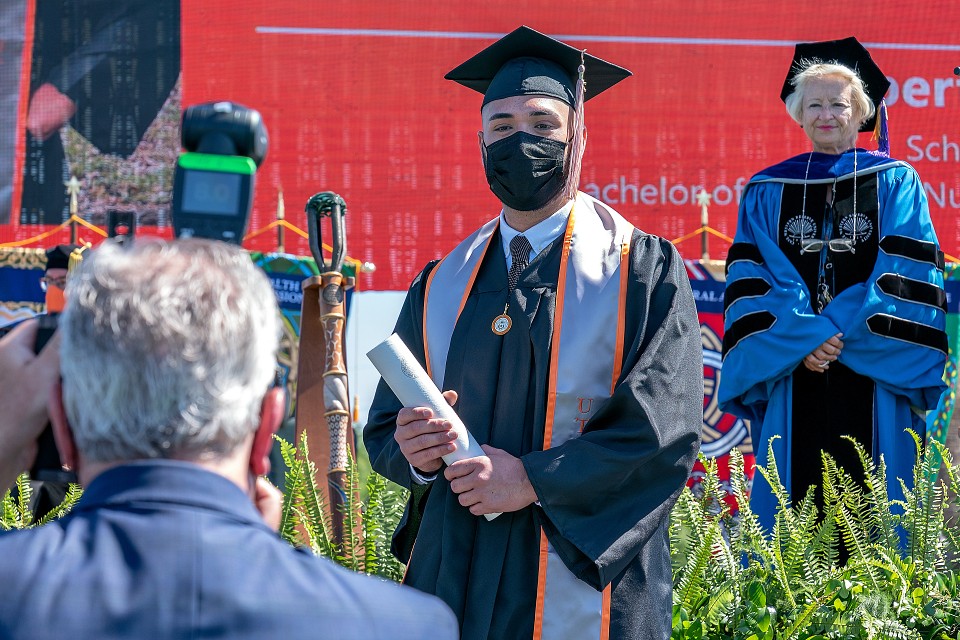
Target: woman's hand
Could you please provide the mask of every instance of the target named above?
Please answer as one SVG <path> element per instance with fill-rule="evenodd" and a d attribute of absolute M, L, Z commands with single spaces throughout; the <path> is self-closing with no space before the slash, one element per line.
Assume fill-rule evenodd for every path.
<path fill-rule="evenodd" d="M 808 370 L 819 373 L 826 371 L 829 367 L 830 363 L 836 361 L 843 347 L 843 343 L 841 339 L 843 333 L 838 333 L 830 338 L 803 359 L 803 364 Z"/>

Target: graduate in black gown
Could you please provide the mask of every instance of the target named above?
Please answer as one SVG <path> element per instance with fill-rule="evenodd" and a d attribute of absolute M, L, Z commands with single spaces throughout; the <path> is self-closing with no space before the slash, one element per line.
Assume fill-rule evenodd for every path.
<path fill-rule="evenodd" d="M 672 587 L 667 525 L 669 513 L 690 472 L 699 444 L 702 421 L 702 350 L 695 304 L 682 260 L 670 242 L 636 229 L 613 210 L 576 189 L 584 142 L 583 103 L 630 74 L 626 71 L 522 26 L 446 75 L 484 94 L 479 139 L 487 180 L 504 209 L 440 261 L 429 263 L 410 288 L 395 331 L 423 364 L 488 455 L 445 465 L 441 457 L 453 450 L 448 423 L 432 419 L 429 409 L 404 406 L 381 380 L 363 436 L 374 469 L 411 490 L 411 499 L 394 539 L 394 551 L 408 566 L 405 583 L 442 597 L 459 617 L 463 639 L 560 638 L 667 638 L 670 632 Z M 502 513 L 492 520 L 478 516 Z"/>

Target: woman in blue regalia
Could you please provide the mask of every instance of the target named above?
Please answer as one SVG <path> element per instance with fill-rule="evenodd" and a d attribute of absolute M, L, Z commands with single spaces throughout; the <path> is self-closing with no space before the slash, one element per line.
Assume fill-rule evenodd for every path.
<path fill-rule="evenodd" d="M 718 398 L 723 409 L 750 420 L 758 467 L 767 464 L 770 438 L 782 481 L 795 501 L 804 498 L 810 485 L 823 485 L 821 450 L 862 483 L 863 470 L 853 446 L 841 436 L 853 436 L 878 460 L 882 454 L 887 466 L 889 498 L 902 498 L 898 477 L 909 483 L 916 450 L 906 428 L 925 435 L 924 412 L 935 407 L 944 387 L 942 380 L 947 350 L 943 261 L 920 178 L 910 164 L 888 157 L 884 95 L 890 83 L 855 37 L 842 40 L 798 44 L 781 95 L 788 112 L 810 138 L 812 150 L 761 171 L 750 180 L 741 200 L 736 238 L 728 253 L 722 374 Z M 777 505 L 768 483 L 757 473 L 750 504 L 764 524 L 771 527 Z M 856 147 L 858 132 L 875 128 L 881 141 L 878 152 Z M 816 490 L 817 510 L 823 512 L 823 493 Z"/>

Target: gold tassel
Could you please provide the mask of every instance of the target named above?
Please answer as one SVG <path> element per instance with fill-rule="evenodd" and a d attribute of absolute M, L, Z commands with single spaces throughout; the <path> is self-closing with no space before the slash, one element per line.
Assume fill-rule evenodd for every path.
<path fill-rule="evenodd" d="M 68 260 L 68 274 L 74 271 L 83 262 L 83 253 L 92 246 L 89 242 L 72 250 Z"/>

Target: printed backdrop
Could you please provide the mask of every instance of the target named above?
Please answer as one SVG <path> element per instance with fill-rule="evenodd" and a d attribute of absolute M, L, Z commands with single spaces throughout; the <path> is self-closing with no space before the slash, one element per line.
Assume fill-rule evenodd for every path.
<path fill-rule="evenodd" d="M 713 395 L 720 372 L 722 273 L 701 262 L 701 239 L 689 236 L 701 225 L 701 193 L 709 194 L 709 224 L 722 235 L 734 236 L 738 201 L 748 177 L 764 167 L 810 148 L 800 128 L 787 117 L 778 96 L 796 42 L 858 36 L 892 81 L 888 99 L 893 154 L 914 164 L 922 176 L 941 243 L 950 257 L 960 255 L 960 80 L 952 71 L 960 62 L 955 30 L 960 21 L 960 3 L 883 1 L 822 6 L 752 0 L 656 0 L 585 3 L 568 0 L 491 1 L 476 5 L 426 0 L 414 4 L 384 0 L 209 0 L 181 5 L 180 0 L 4 0 L 0 5 L 0 246 L 44 247 L 68 240 L 70 214 L 103 228 L 110 209 L 135 211 L 142 234 L 172 235 L 169 208 L 182 105 L 229 99 L 261 111 L 270 134 L 269 154 L 260 168 L 247 248 L 278 269 L 273 275 L 281 303 L 291 303 L 305 266 L 259 255 L 277 249 L 275 233 L 256 233 L 272 222 L 282 201 L 288 223 L 306 229 L 303 206 L 314 192 L 334 190 L 347 200 L 347 254 L 377 268 L 359 275 L 351 342 L 353 392 L 368 403 L 376 377 L 360 355 L 389 333 L 403 291 L 424 263 L 441 255 L 498 211 L 483 179 L 478 145 L 480 95 L 442 79 L 446 72 L 505 33 L 524 23 L 633 70 L 634 76 L 586 105 L 589 137 L 581 188 L 615 207 L 639 227 L 679 242 L 700 305 L 707 393 L 704 400 L 705 452 L 716 456 L 736 445 L 749 452 L 747 425 L 717 411 Z M 1 282 L 6 315 L 37 311 L 39 290 L 26 295 Z M 15 252 L 6 255 L 9 274 L 39 268 Z M 309 256 L 306 240 L 290 233 L 284 251 Z M 709 257 L 723 260 L 728 242 L 710 235 Z M 64 184 L 72 175 L 80 180 L 74 207 Z M 95 229 L 80 227 L 80 241 L 100 242 Z M 23 282 L 36 289 L 36 272 Z M 860 146 L 874 147 L 866 134 Z"/>
<path fill-rule="evenodd" d="M 923 178 L 944 250 L 955 257 L 960 251 L 956 211 L 960 205 L 960 87 L 953 70 L 960 62 L 955 30 L 960 21 L 960 3 L 883 1 L 821 6 L 761 1 L 657 0 L 586 3 L 565 0 L 493 1 L 474 5 L 426 0 L 414 4 L 383 0 L 210 0 L 180 5 L 179 0 L 75 1 L 4 0 L 0 13 L 0 96 L 14 108 L 0 108 L 0 195 L 6 188 L 8 209 L 0 218 L 0 243 L 32 238 L 70 215 L 62 184 L 71 172 L 81 179 L 79 214 L 99 223 L 109 208 L 136 208 L 143 224 L 169 234 L 170 168 L 177 152 L 176 123 L 180 105 L 227 98 L 260 110 L 270 132 L 270 152 L 259 173 L 252 231 L 271 222 L 282 190 L 288 220 L 304 229 L 303 204 L 316 191 L 334 190 L 348 201 L 348 254 L 378 266 L 362 285 L 368 290 L 403 290 L 425 262 L 442 254 L 473 228 L 496 213 L 496 203 L 484 183 L 477 144 L 480 95 L 442 79 L 443 73 L 522 22 L 634 70 L 634 76 L 587 105 L 589 139 L 582 188 L 613 205 L 640 227 L 675 240 L 699 226 L 698 191 L 711 194 L 710 225 L 731 237 L 735 230 L 737 200 L 748 177 L 765 166 L 810 148 L 800 128 L 787 117 L 778 96 L 795 42 L 855 35 L 868 45 L 893 84 L 888 96 L 893 154 L 914 163 Z M 25 130 L 43 104 L 58 104 L 40 86 L 59 87 L 76 107 L 66 126 L 38 146 Z M 271 234 L 250 239 L 248 249 L 274 250 Z M 686 258 L 700 258 L 698 242 L 680 244 Z M 712 239 L 711 258 L 724 258 L 727 245 Z M 130 103 L 129 87 L 137 87 L 143 104 Z M 309 256 L 304 240 L 286 250 Z"/>

